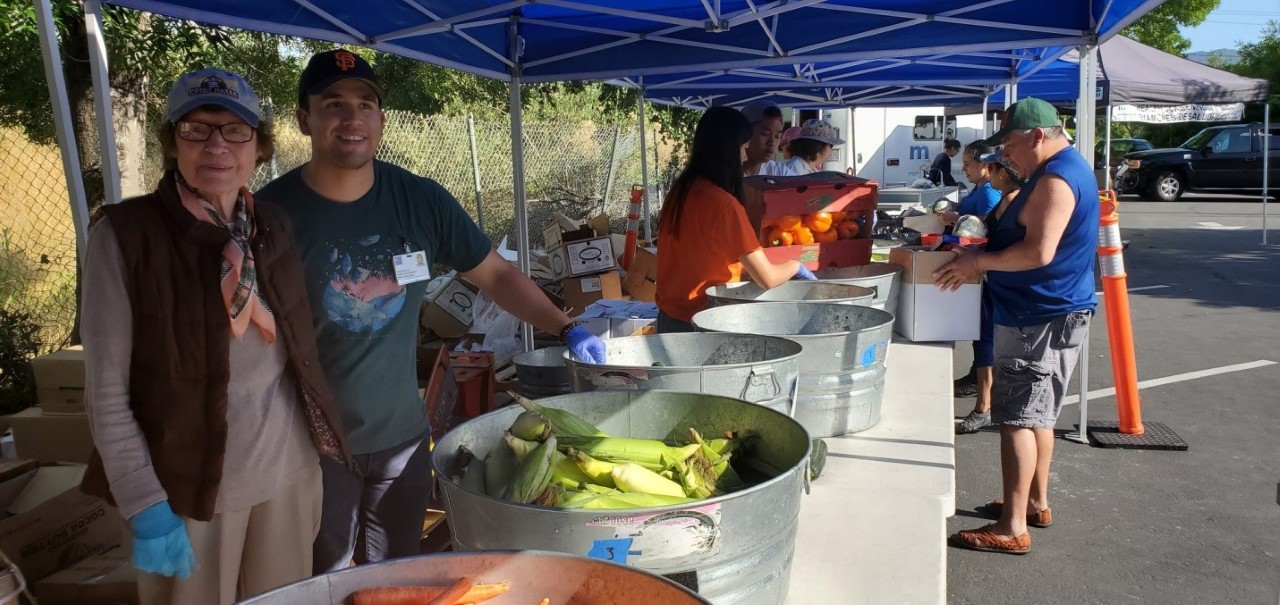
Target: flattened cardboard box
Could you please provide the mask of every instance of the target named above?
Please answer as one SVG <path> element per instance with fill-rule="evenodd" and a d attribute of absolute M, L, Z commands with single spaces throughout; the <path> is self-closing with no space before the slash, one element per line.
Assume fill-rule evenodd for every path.
<path fill-rule="evenodd" d="M 638 245 L 631 266 L 623 283 L 623 290 L 631 295 L 633 299 L 654 302 L 656 299 L 657 257 L 655 253 Z"/>
<path fill-rule="evenodd" d="M 570 277 L 596 274 L 614 269 L 616 265 L 610 236 L 596 238 L 566 243 L 563 248 L 566 259 L 566 274 Z"/>
<path fill-rule="evenodd" d="M 86 559 L 53 574 L 34 584 L 34 594 L 42 605 L 138 605 L 139 600 L 136 571 L 123 547 L 116 547 L 98 555 Z"/>
<path fill-rule="evenodd" d="M 948 251 L 932 251 L 919 247 L 900 247 L 891 249 L 889 262 L 903 267 L 903 271 L 894 331 L 911 341 L 972 341 L 980 338 L 981 280 L 977 279 L 963 285 L 957 291 L 943 292 L 934 284 L 932 272 L 955 259 L 958 254 Z"/>
<path fill-rule="evenodd" d="M 18 490 L 3 490 L 6 501 L 0 502 L 9 516 L 0 521 L 0 547 L 23 572 L 29 582 L 35 582 L 91 556 L 120 545 L 122 524 L 118 511 L 101 499 L 82 493 L 78 486 L 85 470 L 84 465 L 54 465 L 42 467 L 4 483 L 0 487 L 22 487 Z"/>

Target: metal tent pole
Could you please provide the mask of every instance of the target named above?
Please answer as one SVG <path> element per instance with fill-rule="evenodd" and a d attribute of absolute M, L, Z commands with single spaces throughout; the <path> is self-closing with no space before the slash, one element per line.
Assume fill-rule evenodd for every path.
<path fill-rule="evenodd" d="M 522 70 L 520 62 L 518 26 L 519 17 L 513 15 L 510 20 L 509 33 L 509 48 L 511 49 L 513 65 L 509 87 L 509 101 L 511 120 L 511 135 L 514 202 L 515 207 L 518 260 L 518 267 L 524 275 L 529 276 L 531 272 L 528 226 L 528 212 L 526 200 L 524 165 L 524 151 L 522 131 Z M 523 349 L 526 352 L 534 350 L 533 325 L 523 321 L 521 327 Z"/>
<path fill-rule="evenodd" d="M 50 0 L 33 0 L 46 78 L 52 103 L 55 132 L 61 154 L 75 233 L 78 258 L 82 264 L 87 247 L 88 209 L 77 145 L 72 127 L 72 121 L 52 9 Z"/>
<path fill-rule="evenodd" d="M 645 91 L 642 78 L 639 89 L 638 108 L 638 117 L 640 132 L 640 142 L 643 195 L 643 203 L 642 212 L 644 219 L 644 227 L 645 237 L 651 246 L 653 241 L 649 183 L 649 172 L 647 160 L 647 123 L 645 115 Z"/>
<path fill-rule="evenodd" d="M 1009 107 L 1013 102 L 1011 99 L 1011 86 L 1008 84 L 1004 84 L 1004 109 L 1007 111 Z"/>
<path fill-rule="evenodd" d="M 609 197 L 615 180 L 617 164 L 617 152 L 619 147 L 620 137 L 620 126 L 615 126 L 614 130 L 613 143 L 611 149 L 608 169 L 605 187 L 602 197 L 602 207 L 607 208 Z"/>
<path fill-rule="evenodd" d="M 1105 137 L 1104 160 L 1104 189 L 1112 189 L 1110 160 L 1111 162 L 1112 120 L 1112 107 L 1108 103 L 1105 116 Z"/>
<path fill-rule="evenodd" d="M 108 70 L 107 55 L 99 0 L 85 0 L 84 5 L 85 24 L 88 43 L 92 87 L 97 114 L 97 126 L 103 176 L 105 203 L 118 203 L 121 199 L 121 192 L 119 162 L 115 136 Z"/>
<path fill-rule="evenodd" d="M 982 113 L 983 135 L 984 140 L 992 135 L 989 128 L 988 105 L 989 101 L 988 94 L 984 94 L 982 102 Z"/>
<path fill-rule="evenodd" d="M 1267 220 L 1269 188 L 1270 113 L 1270 99 L 1267 99 L 1264 111 L 1263 156 L 1262 213 L 1262 241 L 1263 245 L 1268 245 L 1267 232 Z"/>
<path fill-rule="evenodd" d="M 477 149 L 473 117 L 469 115 L 467 121 L 471 157 L 472 161 L 473 177 L 477 217 L 477 221 L 480 228 L 483 232 L 485 224 L 482 192 Z"/>

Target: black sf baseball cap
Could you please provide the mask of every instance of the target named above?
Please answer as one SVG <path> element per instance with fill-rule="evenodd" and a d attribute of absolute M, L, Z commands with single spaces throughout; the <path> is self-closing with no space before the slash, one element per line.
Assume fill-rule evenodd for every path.
<path fill-rule="evenodd" d="M 352 78 L 362 80 L 373 88 L 380 102 L 385 95 L 385 91 L 378 77 L 370 65 L 358 55 L 346 49 L 337 49 L 313 55 L 301 75 L 299 83 L 299 107 L 304 107 L 306 96 L 320 94 L 339 81 Z"/>

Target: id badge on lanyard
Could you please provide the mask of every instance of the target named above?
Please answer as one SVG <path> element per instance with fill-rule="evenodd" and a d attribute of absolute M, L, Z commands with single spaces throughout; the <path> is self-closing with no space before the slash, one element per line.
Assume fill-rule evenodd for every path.
<path fill-rule="evenodd" d="M 430 269 L 424 250 L 415 251 L 411 249 L 409 242 L 405 240 L 404 247 L 405 253 L 393 256 L 393 265 L 397 282 L 402 286 L 431 279 Z"/>

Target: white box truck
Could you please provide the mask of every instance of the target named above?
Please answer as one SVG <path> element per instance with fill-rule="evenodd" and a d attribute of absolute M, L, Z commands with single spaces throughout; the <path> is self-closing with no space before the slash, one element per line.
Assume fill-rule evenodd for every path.
<path fill-rule="evenodd" d="M 883 187 L 900 187 L 922 178 L 936 156 L 943 152 L 944 138 L 956 138 L 964 145 L 983 137 L 982 115 L 946 116 L 943 107 L 882 108 L 873 107 L 821 110 L 821 118 L 838 129 L 847 143 L 835 150 L 826 165 L 827 170 L 846 172 L 851 168 L 856 176 L 876 181 Z M 960 155 L 952 161 L 952 176 L 970 187 L 963 175 Z"/>

